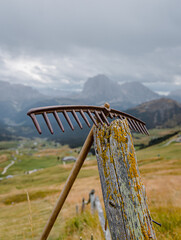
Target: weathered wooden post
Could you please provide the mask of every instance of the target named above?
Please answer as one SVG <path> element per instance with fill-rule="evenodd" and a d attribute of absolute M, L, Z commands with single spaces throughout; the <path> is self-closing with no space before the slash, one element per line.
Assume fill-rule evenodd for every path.
<path fill-rule="evenodd" d="M 109 127 L 105 125 L 99 125 L 99 127 L 94 129 L 94 142 L 100 177 L 104 201 L 108 221 L 112 238 L 112 240 L 125 240 L 134 239 L 139 240 L 146 239 L 156 239 L 150 215 L 146 201 L 145 191 L 141 181 L 131 134 L 129 128 L 127 120 L 116 120 L 111 123 Z"/>
<path fill-rule="evenodd" d="M 82 201 L 81 212 L 83 213 L 85 209 L 85 199 L 83 197 Z"/>
<path fill-rule="evenodd" d="M 93 188 L 89 194 L 89 196 L 91 207 L 91 212 L 93 215 L 96 209 L 95 202 L 95 191 Z"/>

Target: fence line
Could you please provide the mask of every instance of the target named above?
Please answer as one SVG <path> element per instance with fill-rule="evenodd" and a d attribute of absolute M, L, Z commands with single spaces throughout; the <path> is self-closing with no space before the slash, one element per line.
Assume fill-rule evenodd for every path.
<path fill-rule="evenodd" d="M 105 219 L 103 210 L 99 199 L 98 196 L 95 196 L 95 191 L 96 190 L 92 189 L 89 194 L 89 198 L 87 202 L 83 197 L 82 201 L 81 211 L 82 213 L 85 209 L 85 205 L 91 204 L 91 214 L 94 214 L 96 210 L 98 213 L 99 219 L 101 226 L 103 232 L 105 237 L 105 240 L 111 240 L 111 237 L 109 228 L 107 226 L 107 218 Z M 77 212 L 78 207 L 76 205 L 76 214 Z M 91 239 L 93 239 L 93 235 L 92 234 Z"/>

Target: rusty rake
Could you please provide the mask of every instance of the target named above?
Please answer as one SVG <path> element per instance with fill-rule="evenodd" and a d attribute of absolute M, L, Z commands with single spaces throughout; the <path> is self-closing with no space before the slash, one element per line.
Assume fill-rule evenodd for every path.
<path fill-rule="evenodd" d="M 98 124 L 106 124 L 108 127 L 110 124 L 108 120 L 110 118 L 112 119 L 117 118 L 122 120 L 127 119 L 130 129 L 143 134 L 149 135 L 149 134 L 144 122 L 128 114 L 114 109 L 110 109 L 110 105 L 106 102 L 104 106 L 61 106 L 54 106 L 48 107 L 36 108 L 29 110 L 27 114 L 30 116 L 39 134 L 43 133 L 42 132 L 36 117 L 36 115 L 42 115 L 52 135 L 53 133 L 53 128 L 48 117 L 48 114 L 52 114 L 56 120 L 61 130 L 64 132 L 64 127 L 60 118 L 60 113 L 65 118 L 69 125 L 72 130 L 74 130 L 74 127 L 69 115 L 71 114 L 81 129 L 84 128 L 78 116 L 78 113 L 88 126 L 91 127 L 90 120 L 88 120 L 87 115 L 92 120 L 93 126 L 90 131 L 86 139 L 79 155 L 73 167 L 69 176 L 61 193 L 55 206 L 49 219 L 48 220 L 40 238 L 40 240 L 45 240 L 48 236 L 61 209 L 75 180 L 89 151 L 92 145 L 93 141 L 93 132 L 94 128 L 98 126 Z"/>
<path fill-rule="evenodd" d="M 138 119 L 126 113 L 113 109 L 109 109 L 108 107 L 104 106 L 100 107 L 94 106 L 75 106 L 71 105 L 73 106 L 56 106 L 37 108 L 32 109 L 27 113 L 31 118 L 36 128 L 40 135 L 42 132 L 40 126 L 37 120 L 36 115 L 42 115 L 46 123 L 51 134 L 55 133 L 54 132 L 52 126 L 48 117 L 48 114 L 53 114 L 53 115 L 57 122 L 61 130 L 64 132 L 64 127 L 60 118 L 58 114 L 59 112 L 65 118 L 69 125 L 72 130 L 74 130 L 74 127 L 72 122 L 68 114 L 69 113 L 71 113 L 81 129 L 83 128 L 82 124 L 77 114 L 78 113 L 88 126 L 88 127 L 92 127 L 86 115 L 88 115 L 91 120 L 96 127 L 98 126 L 98 123 L 104 124 L 104 123 L 109 126 L 109 123 L 108 118 L 110 118 L 127 119 L 130 129 L 140 133 L 149 135 L 149 134 L 145 125 L 145 123 Z"/>

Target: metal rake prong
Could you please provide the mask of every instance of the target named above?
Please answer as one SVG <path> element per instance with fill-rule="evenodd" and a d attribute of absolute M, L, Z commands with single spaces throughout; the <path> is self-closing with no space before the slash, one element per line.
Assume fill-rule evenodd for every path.
<path fill-rule="evenodd" d="M 131 130 L 133 129 L 132 124 L 131 126 L 131 122 L 129 118 L 127 118 L 128 123 Z"/>
<path fill-rule="evenodd" d="M 99 117 L 99 113 L 95 110 L 94 112 L 97 119 L 102 125 L 104 124 L 100 116 Z"/>
<path fill-rule="evenodd" d="M 63 109 L 63 114 L 67 121 L 72 130 L 74 130 L 74 128 L 72 123 L 66 111 L 64 110 Z"/>
<path fill-rule="evenodd" d="M 109 111 L 109 116 L 112 120 L 114 118 L 112 113 L 110 112 Z"/>
<path fill-rule="evenodd" d="M 136 120 L 135 123 L 138 129 L 138 132 L 143 133 L 143 131 L 140 125 Z"/>
<path fill-rule="evenodd" d="M 102 114 L 103 119 L 109 127 L 109 125 L 110 125 L 103 111 L 101 111 L 101 116 Z"/>
<path fill-rule="evenodd" d="M 85 121 L 89 128 L 91 126 L 89 122 L 82 109 L 81 108 L 80 113 L 81 115 Z"/>
<path fill-rule="evenodd" d="M 133 130 L 137 131 L 132 119 L 128 119 L 130 120 L 130 124 L 131 124 Z"/>
<path fill-rule="evenodd" d="M 38 122 L 36 118 L 35 114 L 31 113 L 33 114 L 30 114 L 30 116 L 39 134 L 43 133 L 42 132 Z"/>
<path fill-rule="evenodd" d="M 131 119 L 131 122 L 134 130 L 137 131 L 138 131 L 134 121 Z"/>
<path fill-rule="evenodd" d="M 136 121 L 132 120 L 133 126 L 134 124 L 135 130 L 136 132 L 140 132 L 140 131 L 136 123 Z"/>
<path fill-rule="evenodd" d="M 64 132 L 64 128 L 62 123 L 59 117 L 57 112 L 55 111 L 54 110 L 53 114 L 58 124 L 63 132 Z"/>
<path fill-rule="evenodd" d="M 137 131 L 138 131 L 137 126 L 136 128 L 135 120 L 134 122 L 131 118 L 131 122 L 134 130 Z"/>
<path fill-rule="evenodd" d="M 140 131 L 135 120 L 133 120 L 133 122 L 137 132 L 141 132 Z"/>
<path fill-rule="evenodd" d="M 142 125 L 142 124 L 139 123 L 139 126 L 141 130 L 141 133 L 145 134 L 145 131 Z"/>
<path fill-rule="evenodd" d="M 136 130 L 133 125 L 130 118 L 126 117 L 127 120 L 130 128 L 132 131 L 132 129 Z M 126 119 L 121 115 L 118 115 L 118 117 L 122 120 Z"/>
<path fill-rule="evenodd" d="M 83 127 L 74 109 L 72 111 L 73 118 L 74 117 L 81 129 L 83 128 Z"/>
<path fill-rule="evenodd" d="M 96 126 L 97 127 L 98 127 L 97 123 L 92 114 L 90 110 L 89 111 L 89 108 L 87 112 L 89 116 L 93 122 Z"/>
<path fill-rule="evenodd" d="M 53 133 L 53 129 L 49 120 L 46 112 L 43 112 L 42 114 L 45 121 L 51 133 L 52 135 Z"/>
<path fill-rule="evenodd" d="M 122 115 L 118 115 L 118 116 L 121 120 L 125 119 Z"/>
<path fill-rule="evenodd" d="M 138 122 L 136 121 L 135 120 L 136 127 L 137 125 L 138 132 L 142 132 L 142 129 L 140 127 Z"/>
<path fill-rule="evenodd" d="M 146 133 L 146 135 L 149 135 L 149 133 L 145 125 L 143 127 Z"/>
<path fill-rule="evenodd" d="M 142 131 L 142 133 L 147 135 L 146 131 L 144 127 L 144 125 L 140 124 L 140 127 Z"/>

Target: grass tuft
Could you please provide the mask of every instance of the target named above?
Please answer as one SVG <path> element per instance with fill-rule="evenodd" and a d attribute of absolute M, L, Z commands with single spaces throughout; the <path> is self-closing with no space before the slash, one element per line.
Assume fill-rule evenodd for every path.
<path fill-rule="evenodd" d="M 154 224 L 155 229 L 156 231 L 156 235 L 158 239 L 169 239 L 180 240 L 181 238 L 181 208 L 177 207 L 170 206 L 170 208 L 166 207 L 161 207 L 153 208 L 151 209 L 152 217 L 154 220 L 162 224 L 162 226 L 160 227 Z"/>
<path fill-rule="evenodd" d="M 91 238 L 91 234 L 99 229 L 100 224 L 99 222 L 98 215 L 96 214 L 92 215 L 90 212 L 90 210 L 86 210 L 84 213 L 80 214 L 68 219 L 65 224 L 64 226 L 63 235 L 62 235 L 57 239 L 60 240 L 79 239 L 80 237 L 81 235 L 82 237 L 82 239 L 89 239 Z M 101 234 L 99 239 L 104 239 L 103 236 L 101 236 Z"/>
<path fill-rule="evenodd" d="M 11 195 L 3 198 L 3 199 L 0 201 L 6 205 L 9 205 L 13 203 L 14 205 L 14 203 L 18 203 L 22 202 L 27 201 L 27 193 L 21 193 L 19 194 Z M 44 198 L 49 195 L 54 194 L 58 192 L 60 192 L 60 190 L 52 189 L 50 190 L 43 190 L 45 191 L 41 190 L 42 191 L 29 192 L 29 197 L 32 199 L 30 200 L 35 200 L 40 198 Z"/>
<path fill-rule="evenodd" d="M 32 217 L 32 212 L 30 198 L 27 190 L 26 192 L 27 197 L 29 212 L 29 222 L 31 231 L 31 235 L 32 239 L 33 240 L 34 236 L 33 238 L 33 226 L 32 222 L 33 224 Z"/>

